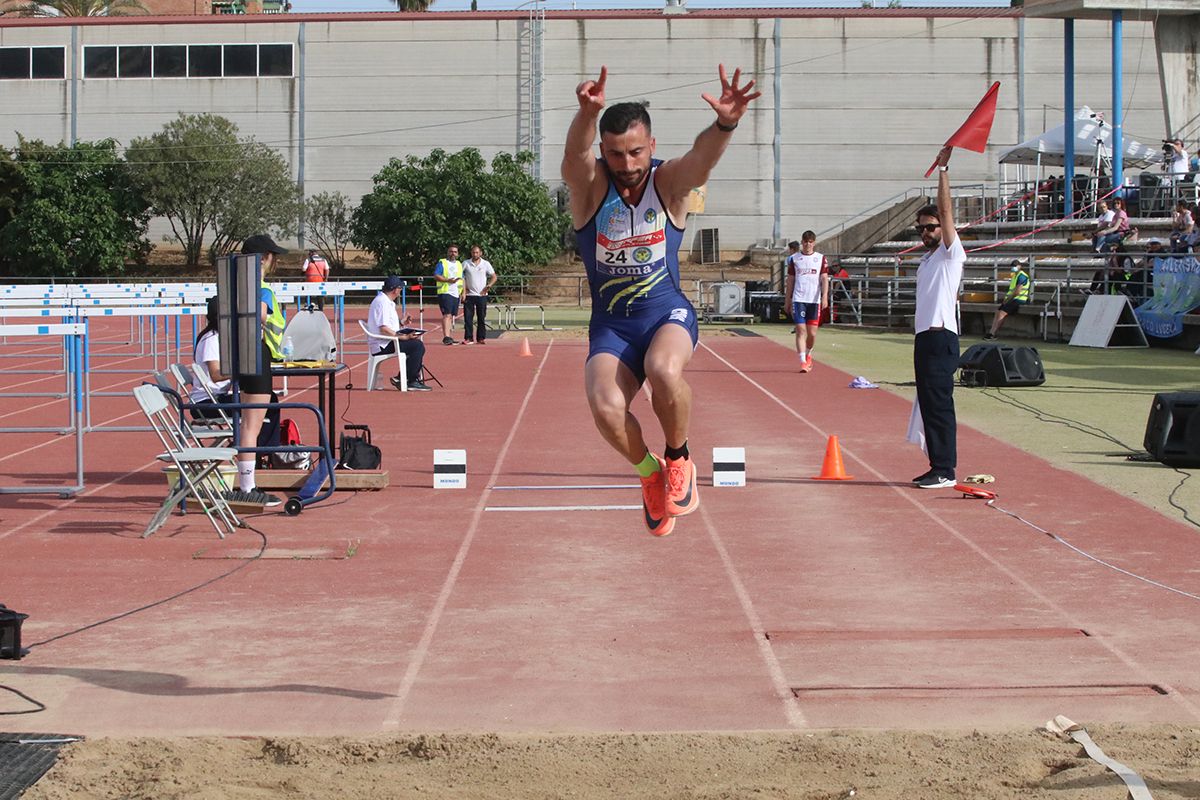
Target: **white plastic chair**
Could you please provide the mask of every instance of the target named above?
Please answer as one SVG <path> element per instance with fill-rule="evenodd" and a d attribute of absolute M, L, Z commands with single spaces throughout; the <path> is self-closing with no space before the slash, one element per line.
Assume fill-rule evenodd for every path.
<path fill-rule="evenodd" d="M 222 465 L 233 465 L 238 450 L 231 447 L 204 447 L 181 426 L 177 417 L 178 411 L 158 386 L 144 384 L 133 389 L 134 396 L 166 451 L 156 458 L 173 463 L 180 478 L 143 533 L 143 538 L 150 536 L 165 522 L 172 509 L 190 496 L 196 500 L 221 539 L 225 538 L 225 532 L 234 533 L 242 524 L 229 506 L 224 496 L 218 469 Z"/>
<path fill-rule="evenodd" d="M 407 360 L 406 354 L 399 350 L 399 337 L 380 334 L 374 334 L 369 331 L 364 321 L 359 319 L 358 323 L 368 340 L 368 349 L 372 350 L 372 339 L 381 344 L 392 341 L 394 353 L 388 353 L 369 355 L 367 379 L 367 391 L 374 390 L 380 363 L 393 355 L 397 358 L 399 366 L 400 391 L 408 392 L 407 370 L 406 366 Z"/>

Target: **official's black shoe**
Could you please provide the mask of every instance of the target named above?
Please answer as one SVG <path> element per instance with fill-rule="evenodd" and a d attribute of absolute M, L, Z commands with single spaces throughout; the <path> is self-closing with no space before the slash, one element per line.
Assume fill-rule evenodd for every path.
<path fill-rule="evenodd" d="M 933 473 L 932 469 L 913 478 L 912 477 L 911 483 L 915 485 L 919 484 Z"/>
<path fill-rule="evenodd" d="M 424 381 L 410 381 L 408 385 L 409 391 L 425 392 L 432 391 L 432 387 L 423 382 Z"/>
<path fill-rule="evenodd" d="M 997 339 L 996 335 L 989 332 L 982 337 L 984 341 L 991 341 Z"/>
<path fill-rule="evenodd" d="M 403 390 L 403 385 L 400 378 L 397 376 L 392 376 L 389 380 L 393 386 L 399 390 Z"/>
<path fill-rule="evenodd" d="M 456 341 L 452 337 L 443 337 L 442 343 L 445 345 L 451 346 L 456 344 Z"/>
<path fill-rule="evenodd" d="M 930 473 L 917 483 L 918 488 L 927 489 L 949 488 L 954 486 L 956 482 L 954 478 Z"/>

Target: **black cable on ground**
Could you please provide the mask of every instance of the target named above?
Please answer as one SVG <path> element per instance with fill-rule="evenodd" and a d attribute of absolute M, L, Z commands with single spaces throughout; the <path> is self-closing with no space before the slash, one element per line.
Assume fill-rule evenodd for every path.
<path fill-rule="evenodd" d="M 98 621 L 29 645 L 29 650 L 63 639 L 162 605 L 209 586 L 234 574 L 260 559 L 267 548 L 268 542 L 266 535 L 261 531 L 247 524 L 248 529 L 259 535 L 262 541 L 259 551 L 254 555 L 231 569 L 221 574 L 196 585 L 164 598 L 139 607 Z"/>
<path fill-rule="evenodd" d="M 0 711 L 0 716 L 32 714 L 46 710 L 46 706 L 41 702 L 22 692 L 12 687 L 6 685 L 0 684 L 0 689 L 15 695 L 37 707 L 19 711 Z"/>
<path fill-rule="evenodd" d="M 1024 401 L 1008 395 L 998 388 L 990 388 L 984 387 L 983 394 L 1018 409 L 1034 415 L 1039 421 L 1062 425 L 1071 429 L 1112 443 L 1131 453 L 1139 453 L 1144 451 L 1129 446 L 1099 427 L 1086 424 L 1042 410 Z"/>

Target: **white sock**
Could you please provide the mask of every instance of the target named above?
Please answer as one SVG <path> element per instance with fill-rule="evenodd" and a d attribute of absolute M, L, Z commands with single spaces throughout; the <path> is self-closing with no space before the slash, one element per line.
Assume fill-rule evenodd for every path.
<path fill-rule="evenodd" d="M 806 361 L 807 355 L 805 351 L 802 350 L 797 352 L 798 359 L 802 361 Z"/>
<path fill-rule="evenodd" d="M 243 491 L 250 491 L 255 488 L 255 460 L 240 461 L 240 459 L 237 463 L 238 467 L 238 479 L 239 489 Z"/>

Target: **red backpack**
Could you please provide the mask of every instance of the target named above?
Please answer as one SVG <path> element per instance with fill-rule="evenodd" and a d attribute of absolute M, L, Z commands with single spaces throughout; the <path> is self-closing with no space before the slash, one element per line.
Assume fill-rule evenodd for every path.
<path fill-rule="evenodd" d="M 308 469 L 312 462 L 312 452 L 274 452 L 270 454 L 269 460 L 272 467 L 286 469 Z M 293 446 L 300 445 L 301 441 L 297 425 L 290 419 L 285 418 L 280 420 L 280 437 L 279 442 L 281 446 Z"/>

